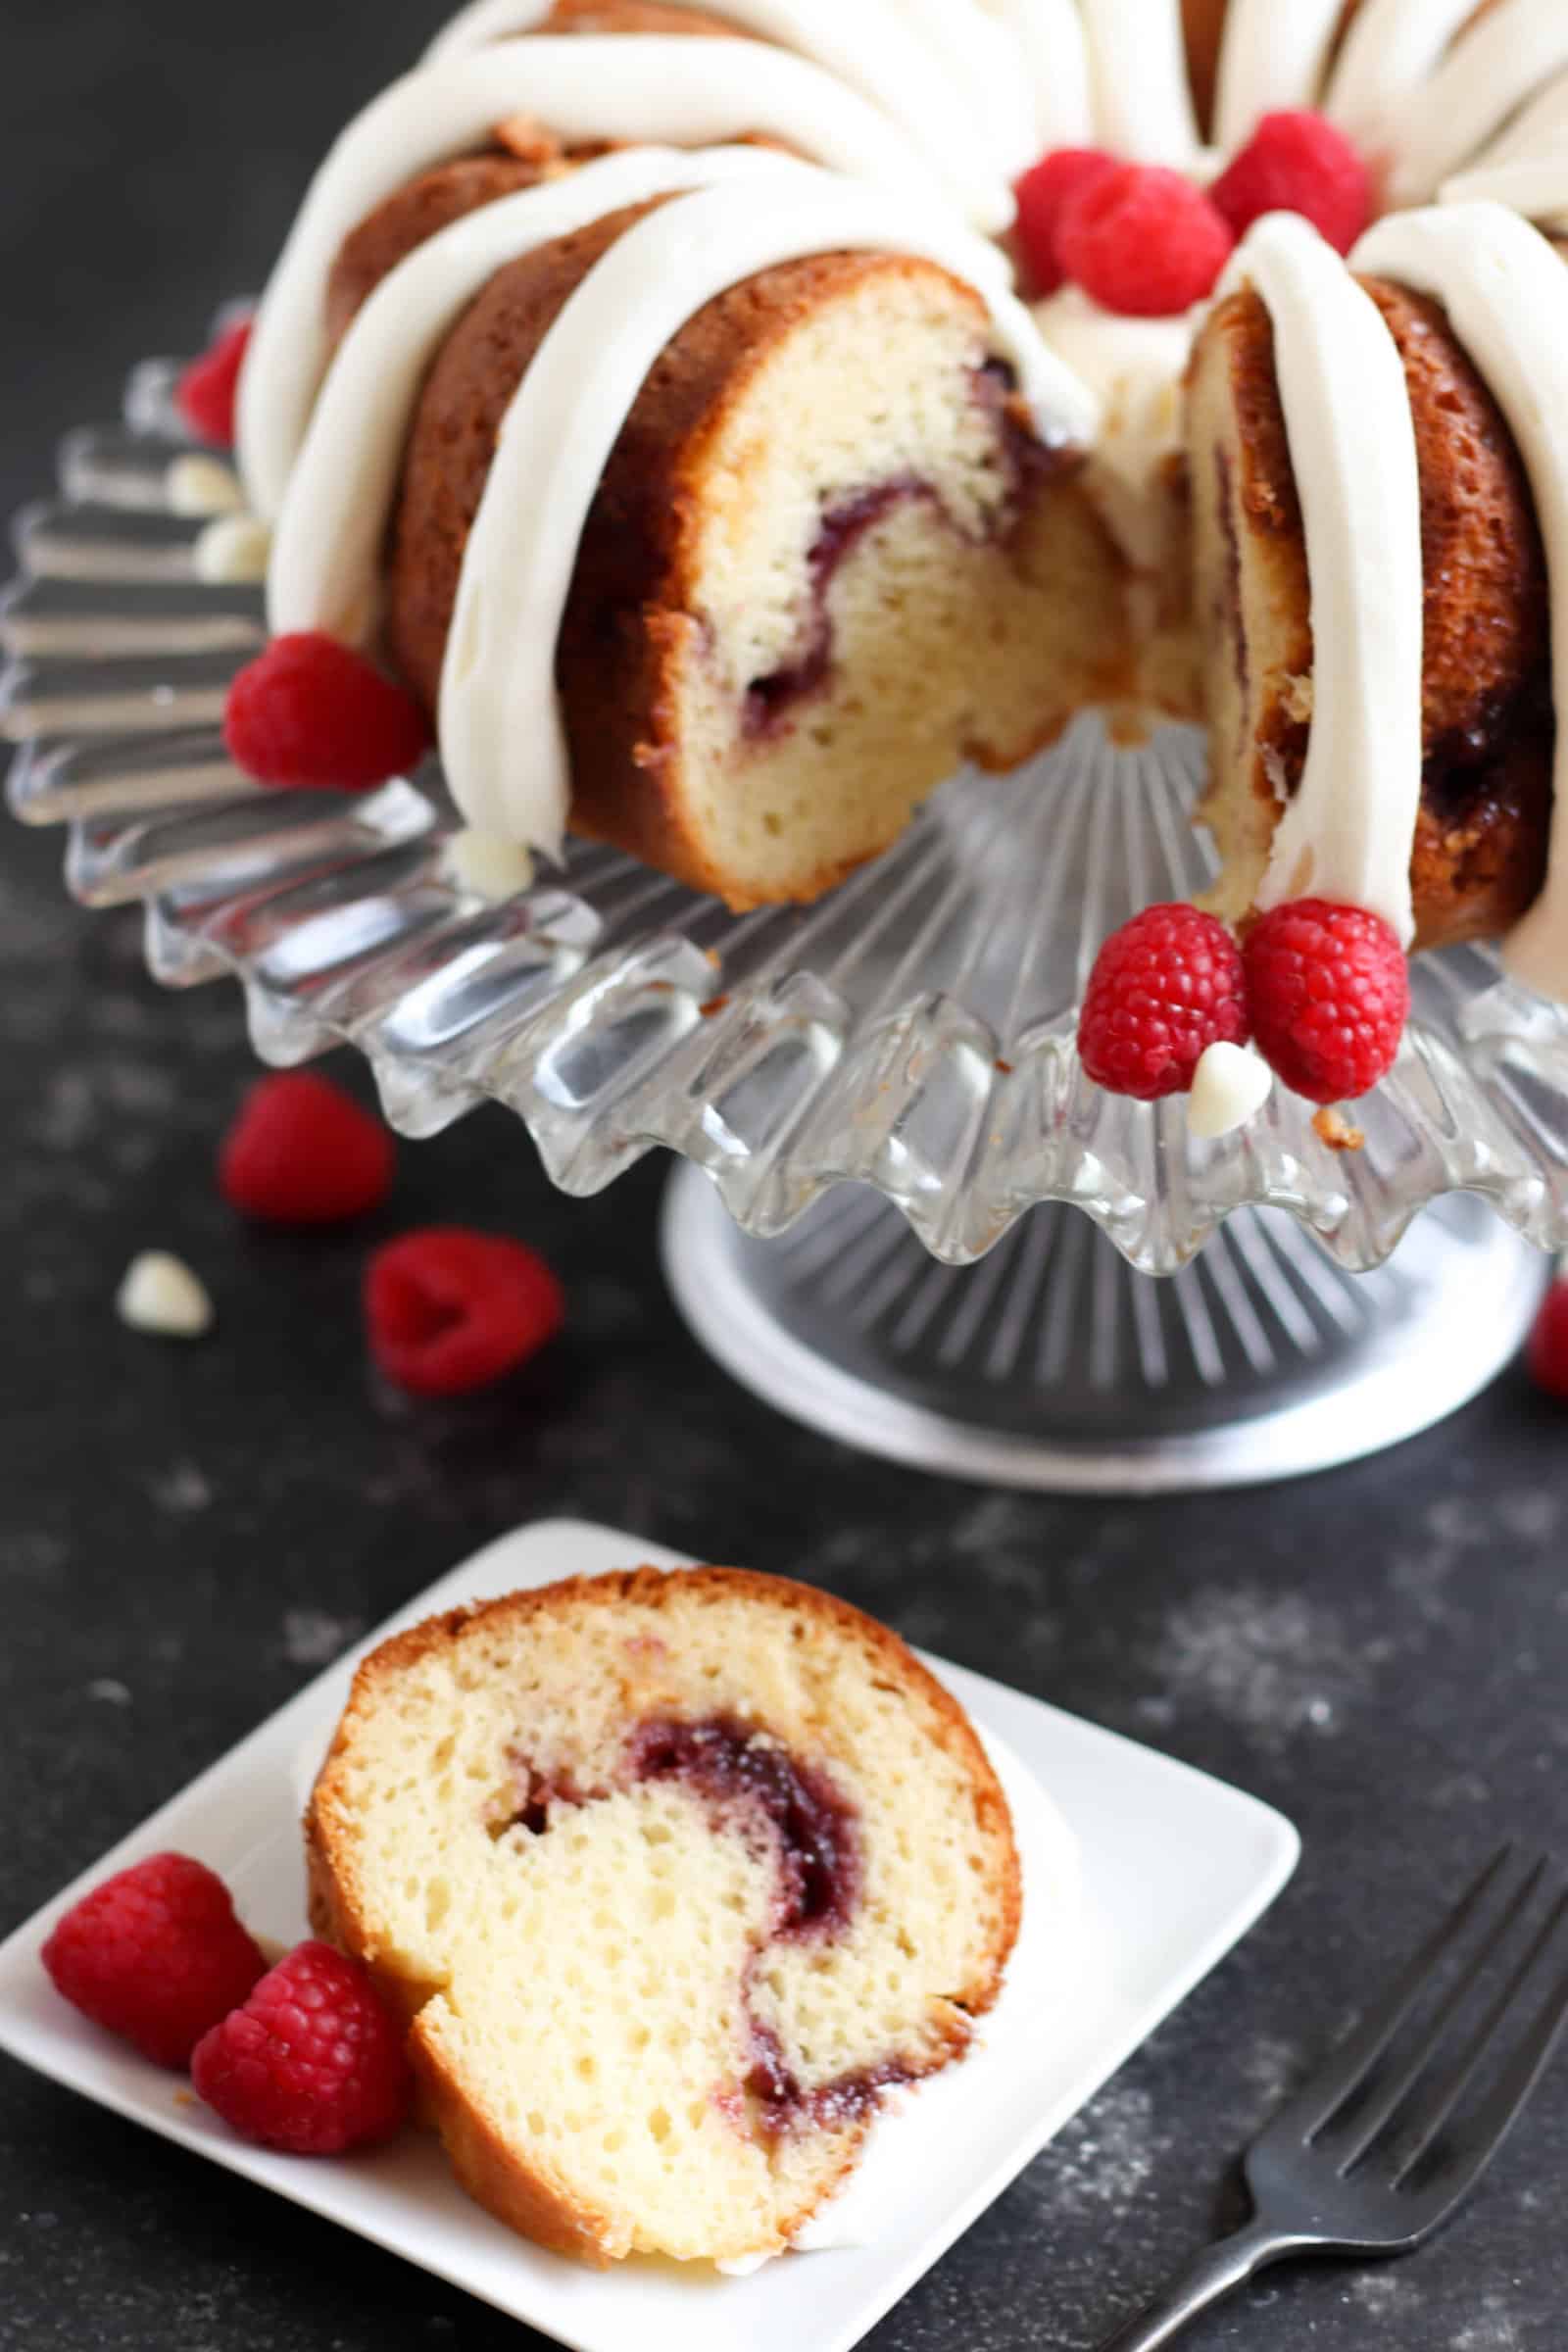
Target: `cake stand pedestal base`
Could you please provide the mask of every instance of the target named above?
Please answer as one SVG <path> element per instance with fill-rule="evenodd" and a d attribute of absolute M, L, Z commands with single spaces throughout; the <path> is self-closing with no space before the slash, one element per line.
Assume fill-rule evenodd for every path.
<path fill-rule="evenodd" d="M 1135 1273 L 1078 1209 L 1047 1205 L 1031 1211 L 979 1266 L 960 1270 L 934 1261 L 896 1210 L 862 1188 L 839 1188 L 779 1242 L 742 1235 L 705 1175 L 686 1164 L 672 1176 L 663 1213 L 662 1261 L 678 1306 L 700 1342 L 737 1379 L 778 1409 L 852 1446 L 921 1468 L 1007 1488 L 1106 1494 L 1162 1493 L 1276 1481 L 1362 1457 L 1422 1432 L 1468 1401 L 1499 1372 L 1522 1344 L 1547 1280 L 1547 1261 L 1478 1201 L 1456 1195 L 1426 1212 L 1386 1266 L 1364 1276 L 1339 1269 L 1293 1219 L 1271 1212 L 1239 1213 L 1192 1265 L 1164 1283 Z"/>

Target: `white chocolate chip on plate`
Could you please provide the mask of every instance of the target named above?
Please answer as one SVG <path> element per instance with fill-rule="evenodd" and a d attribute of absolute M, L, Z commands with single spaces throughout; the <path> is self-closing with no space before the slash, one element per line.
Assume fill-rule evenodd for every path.
<path fill-rule="evenodd" d="M 246 501 L 234 469 L 208 455 L 186 454 L 172 461 L 166 473 L 165 490 L 172 513 L 183 517 L 201 517 L 240 513 Z"/>
<path fill-rule="evenodd" d="M 1189 1098 L 1188 1132 L 1200 1140 L 1216 1140 L 1248 1124 L 1264 1105 L 1273 1090 L 1274 1076 L 1267 1063 L 1253 1050 L 1223 1042 L 1211 1045 L 1200 1059 Z"/>
<path fill-rule="evenodd" d="M 270 532 L 260 518 L 248 513 L 235 513 L 216 517 L 198 537 L 193 547 L 193 565 L 199 579 L 210 585 L 243 585 L 259 583 L 266 578 L 270 550 Z"/>

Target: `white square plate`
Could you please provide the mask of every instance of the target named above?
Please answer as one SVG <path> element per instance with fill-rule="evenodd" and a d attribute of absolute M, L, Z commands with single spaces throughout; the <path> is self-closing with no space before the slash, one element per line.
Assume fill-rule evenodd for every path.
<path fill-rule="evenodd" d="M 960 1668 L 929 1660 L 985 1731 L 1000 1739 L 1049 1790 L 1081 1843 L 1088 1965 L 1067 2004 L 1044 2002 L 1039 2034 L 1001 2071 L 971 2062 L 937 2081 L 928 2121 L 917 2095 L 887 2133 L 899 2135 L 901 2192 L 874 2244 L 790 2257 L 741 2280 L 647 2262 L 589 2272 L 519 2240 L 466 2199 L 432 2142 L 416 2133 L 363 2157 L 318 2162 L 276 2155 L 240 2143 L 174 2080 L 93 2028 L 52 1992 L 37 1955 L 60 1913 L 107 1873 L 168 1846 L 197 1854 L 224 1877 L 256 1933 L 290 1943 L 306 1933 L 295 1780 L 299 1757 L 325 1740 L 346 1697 L 355 1659 L 400 1626 L 467 1600 L 642 1562 L 679 1566 L 676 1556 L 613 1531 L 563 1520 L 515 1531 L 454 1571 L 319 1678 L 18 1931 L 0 1949 L 0 2046 L 74 2089 L 417 2263 L 579 2352 L 849 2352 L 1251 1927 L 1291 1876 L 1300 1848 L 1293 1826 L 1256 1800 L 1156 1753 Z"/>

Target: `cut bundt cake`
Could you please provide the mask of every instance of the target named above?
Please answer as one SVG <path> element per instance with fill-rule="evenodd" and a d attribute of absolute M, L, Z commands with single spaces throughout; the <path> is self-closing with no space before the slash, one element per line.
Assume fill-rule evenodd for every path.
<path fill-rule="evenodd" d="M 884 2092 L 962 2058 L 976 2019 L 995 2002 L 1021 1916 L 1018 1869 L 1005 1798 L 962 1711 L 892 1633 L 819 1591 L 740 1571 L 639 1572 L 562 1584 L 437 1619 L 393 1639 L 364 1662 L 306 1816 L 313 1916 L 317 1929 L 363 1961 L 409 2024 L 411 2055 L 431 2116 L 464 2185 L 503 2221 L 546 2245 L 599 2264 L 640 2253 L 729 2263 L 782 2251 L 854 2166 Z"/>
<path fill-rule="evenodd" d="M 1234 922 L 1311 892 L 1385 917 L 1407 946 L 1509 935 L 1520 975 L 1568 993 L 1568 827 L 1557 827 L 1552 512 L 1565 460 L 1535 419 L 1555 377 L 1566 281 L 1542 274 L 1568 219 L 1568 8 L 1548 0 L 473 0 L 341 138 L 318 175 L 263 301 L 240 381 L 238 451 L 249 499 L 275 532 L 269 600 L 274 632 L 346 640 L 401 700 L 389 743 L 435 736 L 459 808 L 476 830 L 553 856 L 568 829 L 620 847 L 738 907 L 812 898 L 890 843 L 927 793 L 961 761 L 1006 768 L 1053 740 L 1080 708 L 1207 720 L 1215 753 L 1206 814 L 1224 864 L 1215 904 Z M 1446 216 L 1437 293 L 1375 248 L 1420 206 Z M 1525 286 L 1556 327 L 1510 337 Z M 267 782 L 285 775 L 229 729 L 236 760 Z M 1512 289 L 1494 317 L 1480 286 L 1490 255 Z"/>

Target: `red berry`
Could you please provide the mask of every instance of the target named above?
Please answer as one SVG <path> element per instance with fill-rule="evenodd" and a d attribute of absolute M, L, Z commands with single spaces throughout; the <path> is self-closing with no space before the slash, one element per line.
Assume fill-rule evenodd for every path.
<path fill-rule="evenodd" d="M 555 1337 L 564 1320 L 564 1293 L 554 1273 L 534 1251 L 515 1242 L 460 1228 L 434 1228 L 408 1234 L 374 1253 L 366 1272 L 365 1306 L 371 1356 L 385 1374 L 414 1395 L 435 1396 L 462 1394 L 486 1386 L 523 1363 Z"/>
<path fill-rule="evenodd" d="M 1080 1019 L 1079 1053 L 1086 1075 L 1108 1091 L 1147 1102 L 1190 1089 L 1201 1054 L 1213 1043 L 1247 1043 L 1249 1026 L 1242 957 L 1234 939 L 1216 918 L 1183 903 L 1151 906 L 1106 940 L 1096 961 Z"/>
<path fill-rule="evenodd" d="M 205 354 L 184 368 L 175 386 L 175 401 L 185 424 L 196 437 L 223 447 L 231 447 L 235 437 L 235 408 L 238 380 L 252 331 L 249 318 L 229 327 Z"/>
<path fill-rule="evenodd" d="M 266 1077 L 252 1088 L 220 1147 L 218 1178 L 225 1200 L 244 1214 L 264 1222 L 293 1226 L 323 1225 L 351 1220 L 380 1205 L 390 1191 L 396 1163 L 393 1139 L 382 1123 L 327 1079 L 310 1071 Z"/>
<path fill-rule="evenodd" d="M 195 2089 L 242 2137 L 296 2154 L 328 2155 L 389 2137 L 409 2114 L 412 2086 L 402 2029 L 380 1999 L 365 1968 L 324 1943 L 307 1940 L 264 1976 L 246 2001 L 205 2034 L 194 2054 L 191 2070 Z"/>
<path fill-rule="evenodd" d="M 1285 1084 L 1312 1102 L 1328 1104 L 1364 1096 L 1387 1074 L 1397 1054 L 1410 1004 L 1408 960 L 1394 931 L 1384 919 L 1361 908 L 1305 899 L 1284 905 L 1259 917 L 1247 939 L 1245 960 L 1256 1044 Z"/>
<path fill-rule="evenodd" d="M 1200 190 L 1181 173 L 1164 168 L 1122 165 L 1111 172 L 1091 175 L 1066 202 L 1057 228 L 1055 248 L 1063 271 L 1105 309 L 1122 315 L 1152 317 L 1183 313 L 1210 294 L 1234 245 L 1231 231 Z"/>
<path fill-rule="evenodd" d="M 42 1963 L 60 1993 L 96 2023 L 122 2036 L 157 2064 L 183 2069 L 202 2036 L 249 1994 L 268 1965 L 258 1945 L 236 1918 L 227 1888 L 210 1869 L 189 1857 L 166 1851 L 123 1870 L 92 1889 L 65 1914 L 42 1948 Z"/>
<path fill-rule="evenodd" d="M 322 632 L 286 633 L 235 675 L 228 690 L 223 732 L 233 761 L 257 782 L 283 789 L 365 791 L 416 768 L 429 747 L 431 730 L 416 699 L 358 654 Z"/>
<path fill-rule="evenodd" d="M 1097 149 L 1063 148 L 1052 151 L 1025 172 L 1016 183 L 1016 234 L 1027 268 L 1032 293 L 1042 297 L 1057 291 L 1067 274 L 1058 258 L 1056 240 L 1062 214 L 1067 203 L 1084 187 L 1120 168 L 1113 157 Z"/>
<path fill-rule="evenodd" d="M 1372 173 L 1366 161 L 1346 134 L 1321 115 L 1304 111 L 1281 111 L 1264 116 L 1252 137 L 1209 190 L 1209 200 L 1240 239 L 1256 220 L 1271 212 L 1282 211 L 1303 215 L 1341 254 L 1348 253 L 1371 220 L 1374 207 Z"/>
<path fill-rule="evenodd" d="M 1533 1330 L 1528 1350 L 1528 1366 L 1537 1384 L 1549 1395 L 1568 1403 L 1568 1278 L 1558 1278 L 1545 1298 Z"/>

